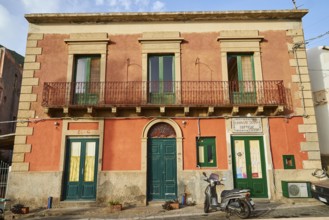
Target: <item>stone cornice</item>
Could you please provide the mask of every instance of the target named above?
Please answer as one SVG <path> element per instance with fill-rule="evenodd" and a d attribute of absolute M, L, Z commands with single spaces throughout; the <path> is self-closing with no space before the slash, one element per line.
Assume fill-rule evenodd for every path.
<path fill-rule="evenodd" d="M 308 13 L 309 10 L 303 9 L 301 10 L 253 10 L 245 11 L 247 10 L 239 11 L 214 11 L 192 12 L 159 12 L 153 13 L 149 12 L 145 13 L 56 13 L 34 14 L 26 14 L 25 17 L 29 22 L 34 24 L 45 23 L 109 23 L 138 22 L 182 22 L 187 21 L 192 22 L 230 20 L 257 20 L 261 19 L 268 20 L 301 20 L 302 17 Z"/>

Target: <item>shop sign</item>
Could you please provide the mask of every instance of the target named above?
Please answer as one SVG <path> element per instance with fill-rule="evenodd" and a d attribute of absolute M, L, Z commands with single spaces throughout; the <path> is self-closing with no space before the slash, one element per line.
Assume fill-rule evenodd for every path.
<path fill-rule="evenodd" d="M 232 130 L 233 132 L 248 133 L 258 133 L 262 132 L 262 123 L 260 118 L 233 118 L 232 121 Z"/>

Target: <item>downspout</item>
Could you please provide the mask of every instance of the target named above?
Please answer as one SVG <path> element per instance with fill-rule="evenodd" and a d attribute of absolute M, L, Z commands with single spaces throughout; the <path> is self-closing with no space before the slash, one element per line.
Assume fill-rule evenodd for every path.
<path fill-rule="evenodd" d="M 198 127 L 198 132 L 197 137 L 199 141 L 201 135 L 200 122 L 200 118 L 198 118 L 197 129 Z"/>
<path fill-rule="evenodd" d="M 303 116 L 303 117 L 307 118 L 308 116 L 306 112 L 305 102 L 304 93 L 304 88 L 301 77 L 300 70 L 299 62 L 297 53 L 297 49 L 301 47 L 304 43 L 295 43 L 292 49 L 293 49 L 293 52 L 295 56 L 297 68 L 297 73 L 299 77 L 299 87 L 301 91 L 302 100 Z"/>

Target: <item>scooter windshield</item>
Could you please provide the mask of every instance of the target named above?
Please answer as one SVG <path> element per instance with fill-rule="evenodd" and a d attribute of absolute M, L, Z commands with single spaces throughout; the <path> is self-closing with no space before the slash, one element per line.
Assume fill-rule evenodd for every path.
<path fill-rule="evenodd" d="M 220 180 L 219 179 L 219 175 L 218 175 L 214 173 L 212 173 L 209 177 L 209 179 L 216 181 Z"/>

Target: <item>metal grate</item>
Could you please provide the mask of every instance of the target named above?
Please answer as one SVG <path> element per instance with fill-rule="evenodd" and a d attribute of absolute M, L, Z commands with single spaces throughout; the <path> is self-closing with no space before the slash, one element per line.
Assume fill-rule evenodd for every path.
<path fill-rule="evenodd" d="M 2 161 L 0 161 L 0 198 L 5 198 L 6 194 L 7 185 L 9 170 L 9 164 L 6 163 Z"/>
<path fill-rule="evenodd" d="M 51 82 L 44 83 L 42 105 L 45 107 L 61 107 L 65 106 L 69 107 L 90 106 L 100 107 L 113 106 L 152 106 L 156 105 L 179 106 L 231 106 L 235 105 L 242 106 L 269 105 L 267 106 L 283 105 L 287 105 L 286 92 L 282 81 L 167 81 L 162 82 L 142 81 L 130 81 L 126 82 Z"/>

